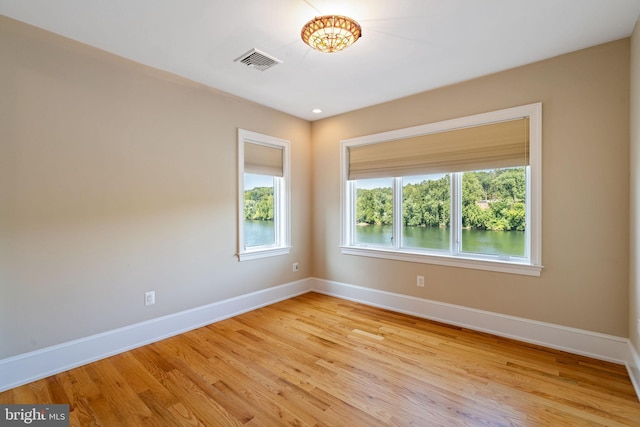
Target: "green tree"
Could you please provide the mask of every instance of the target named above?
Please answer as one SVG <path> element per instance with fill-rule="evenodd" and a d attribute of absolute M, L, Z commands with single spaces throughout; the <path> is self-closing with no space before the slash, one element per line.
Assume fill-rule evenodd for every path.
<path fill-rule="evenodd" d="M 244 193 L 244 218 L 247 220 L 263 220 L 274 221 L 274 200 L 273 187 L 257 187 L 250 190 L 246 190 Z"/>
<path fill-rule="evenodd" d="M 462 201 L 463 207 L 471 204 L 475 205 L 477 201 L 486 200 L 486 195 L 487 193 L 480 180 L 478 172 L 473 172 L 469 173 L 465 173 L 463 176 L 462 185 Z"/>
<path fill-rule="evenodd" d="M 468 172 L 463 174 L 462 185 L 462 215 L 463 227 L 482 230 L 508 231 L 513 230 L 524 231 L 526 226 L 525 221 L 526 212 L 525 199 L 525 167 Z M 408 184 L 403 187 L 402 214 L 402 222 L 404 226 L 441 227 L 450 227 L 450 196 L 451 178 L 448 174 L 438 179 L 427 180 L 414 184 Z M 357 223 L 385 225 L 392 225 L 392 191 L 390 187 L 370 189 L 358 189 L 356 196 L 356 219 Z"/>
<path fill-rule="evenodd" d="M 513 168 L 498 169 L 491 171 L 467 172 L 463 174 L 463 227 L 475 229 L 500 231 L 525 230 L 526 209 L 525 204 L 525 167 Z"/>
<path fill-rule="evenodd" d="M 356 222 L 359 223 L 369 224 L 388 225 L 392 224 L 392 190 L 388 187 L 383 188 L 367 189 L 357 189 L 356 200 Z"/>
<path fill-rule="evenodd" d="M 524 168 L 515 168 L 511 169 L 503 169 L 495 179 L 493 184 L 500 199 L 509 199 L 514 202 L 520 201 L 524 201 L 525 197 L 525 177 Z"/>
<path fill-rule="evenodd" d="M 408 184 L 403 187 L 403 225 L 408 226 L 416 226 L 445 227 L 449 226 L 450 216 L 450 178 L 448 174 L 437 180 L 425 180 L 416 184 Z"/>

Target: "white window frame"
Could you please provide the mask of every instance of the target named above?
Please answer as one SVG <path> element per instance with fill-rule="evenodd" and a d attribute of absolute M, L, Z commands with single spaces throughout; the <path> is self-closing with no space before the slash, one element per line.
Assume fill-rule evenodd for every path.
<path fill-rule="evenodd" d="M 341 252 L 344 254 L 484 270 L 534 276 L 540 276 L 542 268 L 542 141 L 542 103 L 536 103 L 527 105 L 381 133 L 348 139 L 341 142 Z M 456 200 L 452 194 L 451 216 L 452 220 L 450 251 L 434 251 L 402 247 L 401 237 L 401 206 L 402 178 L 394 178 L 393 184 L 394 204 L 393 245 L 388 247 L 360 245 L 355 242 L 355 181 L 348 181 L 349 155 L 349 147 L 378 143 L 468 127 L 522 118 L 529 117 L 530 146 L 529 151 L 530 164 L 526 169 L 526 218 L 525 257 L 493 256 L 461 252 L 460 228 L 453 226 L 454 215 L 460 216 L 461 200 Z M 452 185 L 461 188 L 461 179 L 459 173 L 451 173 Z"/>
<path fill-rule="evenodd" d="M 238 250 L 237 254 L 239 261 L 243 261 L 262 258 L 289 254 L 291 249 L 290 224 L 290 141 L 238 128 Z M 244 151 L 244 142 L 283 149 L 283 177 L 274 177 L 274 209 L 275 243 L 271 245 L 244 247 L 244 176 L 245 172 Z"/>

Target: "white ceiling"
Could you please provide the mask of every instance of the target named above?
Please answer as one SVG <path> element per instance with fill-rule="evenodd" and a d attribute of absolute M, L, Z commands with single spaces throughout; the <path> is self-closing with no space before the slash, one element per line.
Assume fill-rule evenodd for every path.
<path fill-rule="evenodd" d="M 315 120 L 462 81 L 629 36 L 640 13 L 640 0 L 208 0 L 0 0 L 0 13 L 152 67 L 158 68 L 308 120 Z M 310 19 L 320 14 L 343 14 L 355 19 L 362 25 L 363 37 L 347 50 L 331 54 L 316 52 L 300 40 L 301 27 Z M 233 61 L 253 47 L 284 61 L 271 69 L 259 71 Z M 323 114 L 312 114 L 313 108 L 322 108 Z"/>

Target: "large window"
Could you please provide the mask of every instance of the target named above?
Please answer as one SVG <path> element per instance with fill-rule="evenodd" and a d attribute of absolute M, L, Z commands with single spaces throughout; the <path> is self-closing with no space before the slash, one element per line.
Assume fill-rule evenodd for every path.
<path fill-rule="evenodd" d="M 534 104 L 494 112 L 342 141 L 343 181 L 342 249 L 343 253 L 533 275 L 539 275 L 541 267 L 541 104 Z"/>
<path fill-rule="evenodd" d="M 238 255 L 240 261 L 256 258 L 285 254 L 290 251 L 289 224 L 289 142 L 262 134 L 240 129 L 238 133 L 238 166 L 239 200 Z"/>

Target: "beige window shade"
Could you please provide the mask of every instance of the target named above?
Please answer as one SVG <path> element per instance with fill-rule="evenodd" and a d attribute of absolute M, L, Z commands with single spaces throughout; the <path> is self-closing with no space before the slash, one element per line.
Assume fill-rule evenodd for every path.
<path fill-rule="evenodd" d="M 513 120 L 435 133 L 414 137 L 373 144 L 368 144 L 349 147 L 349 180 L 371 178 L 422 175 L 436 173 L 457 172 L 529 165 L 529 118 Z"/>
<path fill-rule="evenodd" d="M 244 169 L 245 173 L 269 175 L 283 177 L 283 149 L 280 147 L 269 146 L 247 142 L 244 142 Z"/>

